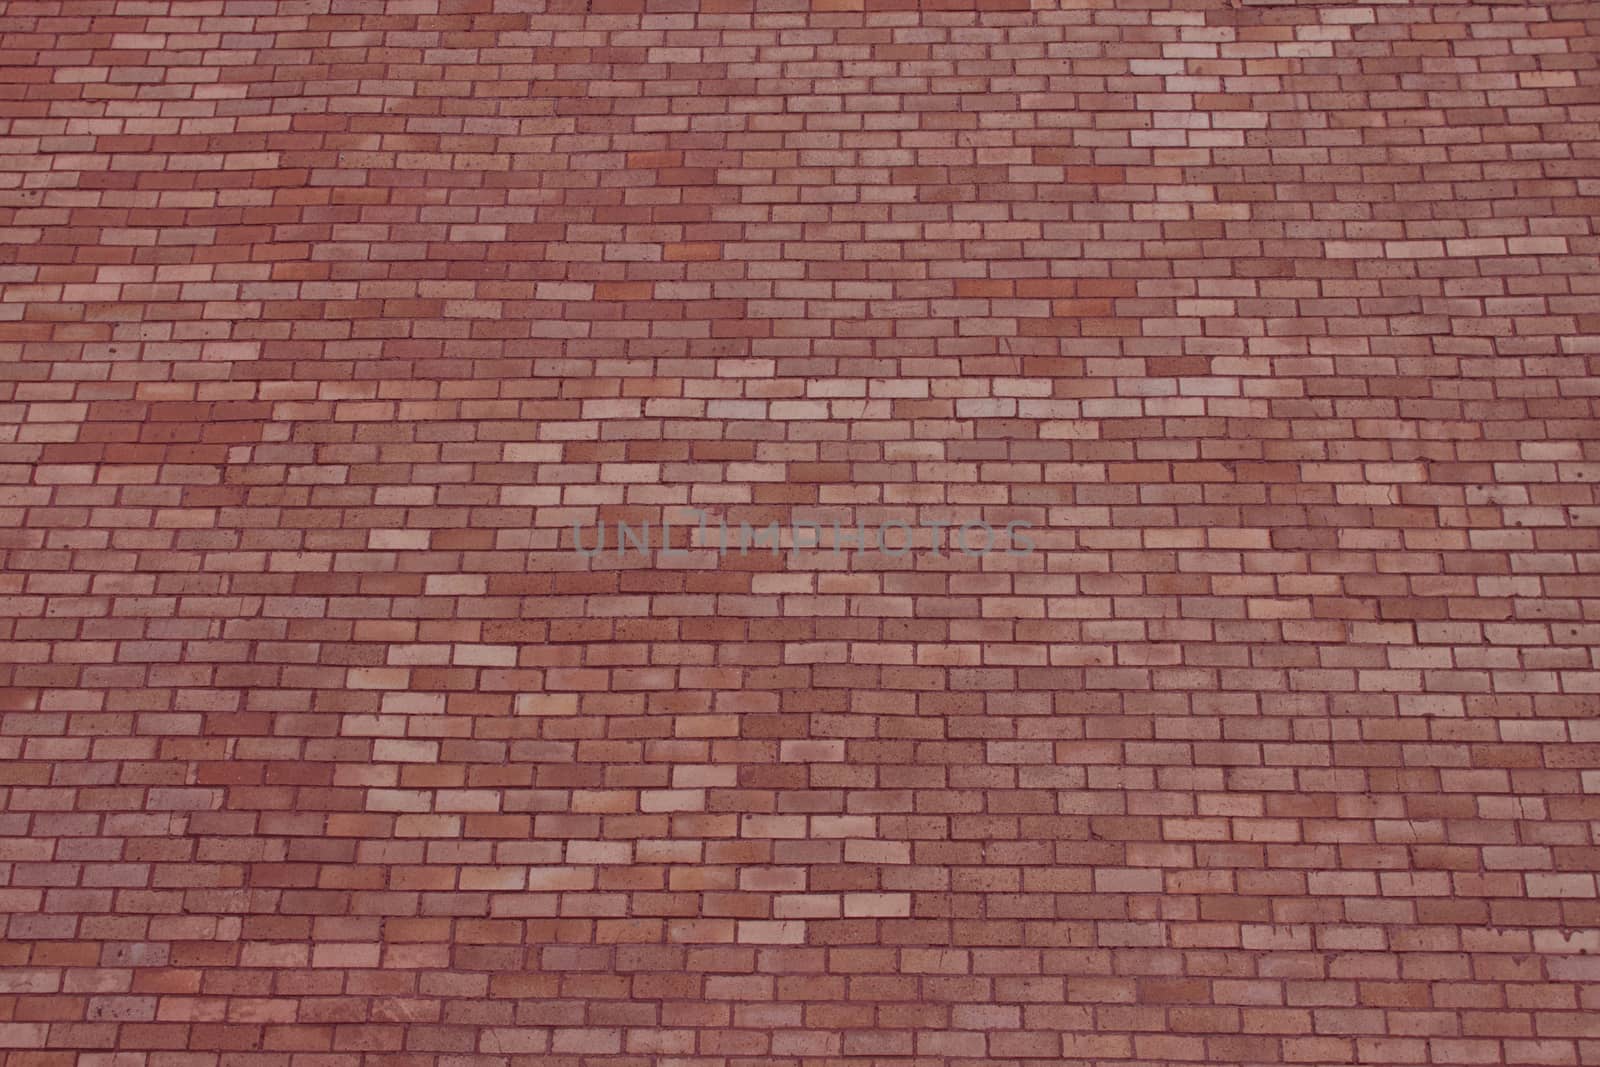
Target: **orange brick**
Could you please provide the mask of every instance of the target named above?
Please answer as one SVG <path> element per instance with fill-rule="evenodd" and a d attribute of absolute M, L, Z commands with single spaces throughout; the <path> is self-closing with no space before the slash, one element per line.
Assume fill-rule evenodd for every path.
<path fill-rule="evenodd" d="M 717 260 L 721 258 L 722 253 L 720 245 L 712 242 L 669 243 L 663 247 L 663 259 L 669 262 L 689 261 L 693 262 Z"/>
<path fill-rule="evenodd" d="M 609 301 L 626 301 L 649 300 L 654 290 L 654 284 L 650 282 L 602 282 L 595 285 L 594 294 L 596 300 Z"/>

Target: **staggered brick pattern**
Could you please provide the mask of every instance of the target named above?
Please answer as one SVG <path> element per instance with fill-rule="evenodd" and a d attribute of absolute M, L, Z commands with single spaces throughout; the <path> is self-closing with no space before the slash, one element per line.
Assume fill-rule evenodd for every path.
<path fill-rule="evenodd" d="M 947 1067 L 1032 1064 L 1600 1064 L 1600 4 L 1134 0 L 10 0 L 0 14 L 0 1040 L 4 1067 Z M 687 508 L 718 524 L 927 522 L 1031 523 L 1032 554 L 915 550 L 720 553 L 698 542 Z M 579 555 L 573 524 L 675 524 L 680 554 Z"/>

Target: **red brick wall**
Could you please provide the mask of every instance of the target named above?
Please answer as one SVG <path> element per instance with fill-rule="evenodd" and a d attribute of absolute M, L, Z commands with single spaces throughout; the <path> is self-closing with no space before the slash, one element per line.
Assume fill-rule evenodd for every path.
<path fill-rule="evenodd" d="M 6 1067 L 342 1067 L 346 1065 L 776 1067 L 1053 1063 L 1600 1064 L 1600 507 L 1599 8 L 1595 3 L 1230 3 L 1225 0 L 814 0 L 13 0 L 0 15 L 0 1038 Z M 573 524 L 686 522 L 690 506 L 730 523 L 1029 522 L 1036 551 L 595 556 L 573 552 Z"/>

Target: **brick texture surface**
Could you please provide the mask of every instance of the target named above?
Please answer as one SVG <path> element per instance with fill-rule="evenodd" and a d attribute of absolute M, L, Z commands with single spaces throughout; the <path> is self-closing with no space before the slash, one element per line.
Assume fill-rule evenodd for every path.
<path fill-rule="evenodd" d="M 1333 3 L 1192 0 L 11 0 L 0 9 L 0 1052 L 5 1067 L 935 1067 L 1038 1064 L 1600 1064 L 1600 5 L 1589 1 Z M 1034 551 L 967 556 L 928 524 L 1029 523 Z M 578 553 L 579 532 L 618 522 L 673 525 L 673 551 Z M 906 523 L 923 542 L 893 555 L 834 543 L 832 525 Z M 720 552 L 716 531 L 777 522 L 783 551 Z M 823 548 L 792 548 L 797 523 L 819 523 Z"/>

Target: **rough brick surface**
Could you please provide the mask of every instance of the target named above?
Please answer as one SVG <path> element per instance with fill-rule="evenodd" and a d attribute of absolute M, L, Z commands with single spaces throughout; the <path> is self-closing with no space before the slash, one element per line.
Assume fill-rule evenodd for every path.
<path fill-rule="evenodd" d="M 0 13 L 0 1047 L 4 1067 L 957 1067 L 982 1064 L 1600 1064 L 1600 236 L 1600 7 L 1591 2 L 1371 3 L 1139 0 L 11 0 Z M 1031 523 L 1033 553 L 717 552 L 686 525 L 692 507 L 719 524 Z M 671 521 L 683 554 L 581 556 L 573 525 Z"/>

